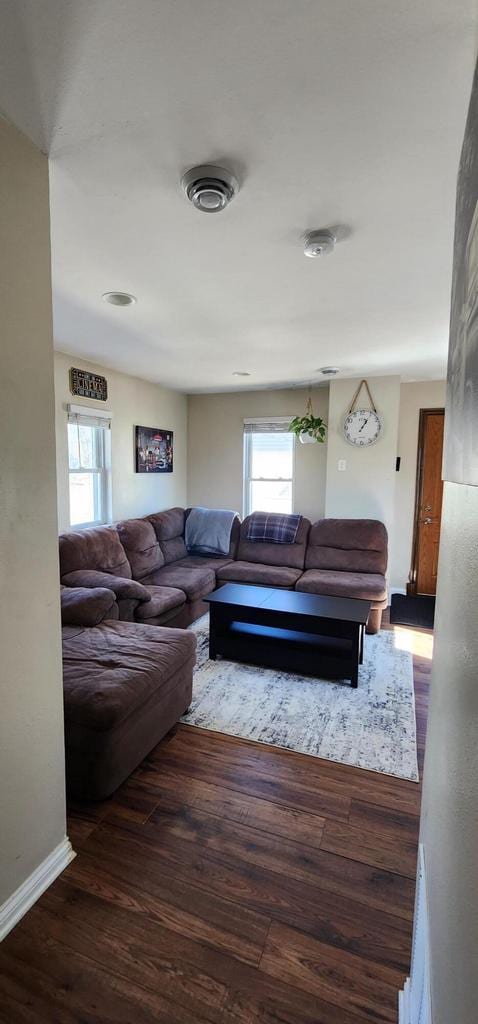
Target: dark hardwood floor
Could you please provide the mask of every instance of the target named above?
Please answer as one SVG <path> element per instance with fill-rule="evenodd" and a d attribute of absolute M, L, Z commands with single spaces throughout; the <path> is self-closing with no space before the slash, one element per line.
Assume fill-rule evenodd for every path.
<path fill-rule="evenodd" d="M 154 1024 L 356 1024 L 397 1021 L 397 995 L 409 970 L 420 798 L 420 786 L 413 783 L 181 725 L 169 735 L 109 802 L 70 808 L 69 834 L 78 856 L 0 947 L 0 1021 L 4 1024 Z M 423 763 L 430 664 L 430 634 L 396 629 L 398 643 L 413 643 L 419 763 Z"/>

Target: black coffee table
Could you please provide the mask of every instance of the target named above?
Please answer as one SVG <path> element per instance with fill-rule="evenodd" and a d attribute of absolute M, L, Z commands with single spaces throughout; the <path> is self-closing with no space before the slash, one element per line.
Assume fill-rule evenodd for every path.
<path fill-rule="evenodd" d="M 358 686 L 358 669 L 363 659 L 364 630 L 371 607 L 370 602 L 363 600 L 320 596 L 274 588 L 233 584 L 226 584 L 204 598 L 210 605 L 209 657 L 214 660 L 218 654 L 229 659 L 269 666 L 297 673 L 351 680 L 352 687 Z"/>

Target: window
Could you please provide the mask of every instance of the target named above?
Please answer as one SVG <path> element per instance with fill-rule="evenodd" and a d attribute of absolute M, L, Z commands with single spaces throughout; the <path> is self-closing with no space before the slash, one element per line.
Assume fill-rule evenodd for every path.
<path fill-rule="evenodd" d="M 291 513 L 293 509 L 294 443 L 294 435 L 287 430 L 290 419 L 281 419 L 245 421 L 244 428 L 244 514 L 247 515 L 254 511 L 285 513 Z"/>
<path fill-rule="evenodd" d="M 110 422 L 109 415 L 88 414 L 82 407 L 76 407 L 82 411 L 76 412 L 74 407 L 70 406 L 68 417 L 69 498 L 71 526 L 82 527 L 97 525 L 109 521 L 110 489 Z"/>

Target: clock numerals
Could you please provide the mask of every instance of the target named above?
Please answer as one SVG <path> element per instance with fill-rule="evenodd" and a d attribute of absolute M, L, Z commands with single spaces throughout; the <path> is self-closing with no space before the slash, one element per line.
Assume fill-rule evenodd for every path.
<path fill-rule="evenodd" d="M 349 443 L 359 447 L 366 447 L 374 443 L 378 440 L 381 428 L 381 423 L 378 414 L 372 409 L 366 410 L 357 410 L 347 415 L 344 421 L 344 434 L 346 439 Z"/>

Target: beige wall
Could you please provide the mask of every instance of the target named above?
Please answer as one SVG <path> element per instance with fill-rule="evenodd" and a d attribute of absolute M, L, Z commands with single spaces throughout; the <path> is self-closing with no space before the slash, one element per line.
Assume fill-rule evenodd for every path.
<path fill-rule="evenodd" d="M 478 640 L 477 616 L 478 596 L 478 487 L 447 482 L 444 486 L 435 623 L 435 641 L 423 787 L 421 833 L 425 858 L 428 902 L 432 1013 L 434 1024 L 476 1024 L 478 1013 Z M 457 210 L 463 214 L 456 224 L 453 288 L 459 290 L 460 256 L 467 237 L 462 237 L 468 212 L 473 210 L 477 197 L 477 182 L 473 180 L 465 156 L 476 144 L 477 107 L 476 86 L 477 66 L 465 138 L 469 148 L 463 150 L 457 190 Z M 455 412 L 454 401 L 461 410 L 459 387 L 449 387 L 446 414 Z M 468 360 L 472 343 L 454 322 L 455 346 L 466 348 Z M 466 353 L 455 351 L 453 362 L 454 369 Z"/>
<path fill-rule="evenodd" d="M 1 342 L 0 357 L 2 392 L 0 407 L 1 452 L 0 457 L 0 591 L 1 595 L 0 644 L 2 666 L 0 681 L 0 814 L 1 826 L 0 905 L 65 838 L 64 766 L 56 498 L 48 183 L 48 160 L 15 129 L 0 119 L 0 240 Z"/>
<path fill-rule="evenodd" d="M 476 615 L 478 600 L 478 487 L 446 483 L 444 493 L 435 630 L 435 643 L 424 777 L 421 838 L 425 847 L 431 955 L 433 1018 L 435 1024 L 476 1024 L 478 1000 L 478 825 L 477 804 L 478 782 L 478 633 Z"/>
<path fill-rule="evenodd" d="M 67 530 L 69 525 L 68 464 L 67 437 L 67 404 L 71 403 L 108 409 L 112 414 L 112 520 L 138 516 L 173 506 L 186 504 L 187 414 L 187 398 L 178 392 L 108 369 L 62 353 L 55 353 L 55 382 L 58 506 L 59 530 Z M 168 428 L 174 431 L 174 469 L 172 474 L 136 474 L 134 466 L 134 425 Z M 71 365 L 106 375 L 108 383 L 108 399 L 105 404 L 72 396 L 69 389 L 69 372 Z"/>
<path fill-rule="evenodd" d="M 345 440 L 342 427 L 344 418 L 351 404 L 358 382 L 354 380 L 337 380 L 330 383 L 329 412 L 329 429 L 327 459 L 326 517 L 375 518 L 384 521 L 389 533 L 389 551 L 392 558 L 394 539 L 393 535 L 397 444 L 400 396 L 400 380 L 398 376 L 374 377 L 369 382 L 374 402 L 382 418 L 382 429 L 380 439 L 367 449 L 360 449 L 350 444 Z M 338 469 L 339 460 L 345 460 L 346 466 L 345 472 Z M 360 397 L 369 407 L 367 399 L 362 391 Z"/>
<path fill-rule="evenodd" d="M 445 407 L 446 381 L 424 382 L 402 384 L 400 388 L 400 409 L 398 443 L 398 454 L 401 458 L 400 470 L 396 477 L 394 529 L 394 543 L 390 574 L 391 585 L 398 589 L 405 589 L 410 569 L 412 546 L 415 498 L 419 418 L 420 408 L 438 408 Z"/>
<path fill-rule="evenodd" d="M 243 514 L 243 430 L 245 418 L 272 416 L 293 416 L 305 412 L 308 391 L 302 389 L 277 390 L 189 396 L 188 451 L 188 504 L 231 508 Z M 324 515 L 326 463 L 326 445 L 302 445 L 297 442 L 295 466 L 295 510 L 314 521 Z M 313 391 L 314 413 L 328 419 L 328 389 L 323 387 Z"/>

